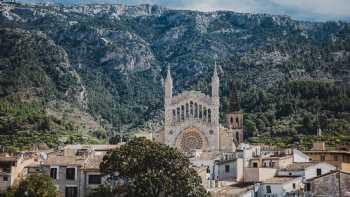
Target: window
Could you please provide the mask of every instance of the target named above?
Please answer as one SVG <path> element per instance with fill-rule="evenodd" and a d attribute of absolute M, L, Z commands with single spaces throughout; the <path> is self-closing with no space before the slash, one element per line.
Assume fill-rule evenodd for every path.
<path fill-rule="evenodd" d="M 50 177 L 56 180 L 58 179 L 58 167 L 51 167 L 50 170 Z"/>
<path fill-rule="evenodd" d="M 88 184 L 101 184 L 102 183 L 101 179 L 101 175 L 89 175 L 88 180 Z"/>
<path fill-rule="evenodd" d="M 66 179 L 69 180 L 75 180 L 75 168 L 67 168 L 66 171 Z"/>
<path fill-rule="evenodd" d="M 3 172 L 7 173 L 11 173 L 11 167 L 4 167 L 3 170 Z"/>
<path fill-rule="evenodd" d="M 266 193 L 271 193 L 271 186 L 267 185 L 266 188 Z"/>
<path fill-rule="evenodd" d="M 275 167 L 276 166 L 276 162 L 271 162 L 271 167 Z"/>
<path fill-rule="evenodd" d="M 8 176 L 3 176 L 3 181 L 6 182 L 8 181 Z"/>
<path fill-rule="evenodd" d="M 77 191 L 77 187 L 66 187 L 65 196 L 66 197 L 77 197 L 78 196 L 77 193 L 78 195 Z"/>
<path fill-rule="evenodd" d="M 177 111 L 177 122 L 180 122 L 181 118 L 180 113 L 180 108 L 178 106 Z"/>
<path fill-rule="evenodd" d="M 194 117 L 197 118 L 198 118 L 198 105 L 199 104 L 195 103 L 194 112 Z"/>
<path fill-rule="evenodd" d="M 211 109 L 208 109 L 208 122 L 211 122 Z"/>
<path fill-rule="evenodd" d="M 194 102 L 190 101 L 190 116 L 193 117 L 193 103 Z"/>
<path fill-rule="evenodd" d="M 173 110 L 173 122 L 177 121 L 176 120 L 176 110 Z"/>
<path fill-rule="evenodd" d="M 293 183 L 293 189 L 296 189 L 296 185 L 297 184 Z"/>
<path fill-rule="evenodd" d="M 317 170 L 316 168 L 316 172 L 317 176 L 318 176 L 322 175 L 322 171 L 319 167 Z"/>
<path fill-rule="evenodd" d="M 338 161 L 338 156 L 336 155 L 334 155 L 334 161 Z"/>
<path fill-rule="evenodd" d="M 185 117 L 185 107 L 183 104 L 181 107 L 181 121 L 184 121 Z"/>
<path fill-rule="evenodd" d="M 258 163 L 256 162 L 253 163 L 253 168 L 257 168 L 258 167 Z"/>
<path fill-rule="evenodd" d="M 292 173 L 290 171 L 289 176 L 292 176 Z"/>
<path fill-rule="evenodd" d="M 311 191 L 311 184 L 310 183 L 306 183 L 306 191 Z"/>
<path fill-rule="evenodd" d="M 323 155 L 321 155 L 320 158 L 321 161 L 325 161 L 325 156 Z"/>
<path fill-rule="evenodd" d="M 230 166 L 229 165 L 225 165 L 225 171 L 226 173 L 230 172 Z"/>
<path fill-rule="evenodd" d="M 186 119 L 190 118 L 189 117 L 189 105 L 187 102 L 185 107 L 186 115 Z"/>

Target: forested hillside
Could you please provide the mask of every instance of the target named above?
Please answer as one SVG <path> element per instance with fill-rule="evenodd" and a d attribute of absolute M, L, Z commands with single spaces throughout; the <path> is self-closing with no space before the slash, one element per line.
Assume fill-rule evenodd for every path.
<path fill-rule="evenodd" d="M 176 92 L 186 89 L 200 90 L 209 93 L 210 82 L 214 61 L 218 62 L 220 68 L 221 88 L 221 110 L 222 120 L 228 104 L 229 82 L 234 80 L 237 86 L 241 107 L 245 114 L 245 126 L 247 137 L 254 142 L 266 141 L 283 146 L 289 143 L 298 142 L 306 147 L 315 137 L 317 127 L 323 130 L 323 138 L 331 144 L 350 141 L 350 24 L 345 22 L 331 22 L 319 23 L 296 21 L 284 16 L 276 16 L 261 14 L 242 14 L 224 11 L 206 13 L 193 11 L 171 10 L 157 6 L 146 5 L 134 6 L 111 5 L 57 6 L 2 5 L 0 17 L 1 39 L 0 92 L 3 105 L 9 105 L 19 102 L 30 102 L 29 107 L 33 114 L 25 114 L 29 118 L 42 111 L 45 117 L 51 115 L 57 119 L 62 120 L 54 103 L 64 103 L 66 114 L 74 109 L 91 122 L 94 118 L 94 128 L 84 128 L 90 136 L 102 139 L 114 132 L 131 132 L 143 129 L 154 131 L 161 127 L 163 114 L 163 94 L 162 81 L 167 64 L 171 66 Z M 10 135 L 15 133 L 6 120 L 10 117 L 17 118 L 20 113 L 14 113 L 1 109 L 0 121 L 2 134 Z M 27 133 L 40 132 L 40 128 L 34 127 L 40 118 L 32 121 L 26 129 Z M 79 131 L 84 130 L 83 126 L 75 124 Z M 50 127 L 43 130 L 58 133 Z M 65 116 L 66 121 L 72 120 L 71 116 Z M 68 126 L 62 122 L 62 127 Z M 12 38 L 16 36 L 22 39 Z"/>

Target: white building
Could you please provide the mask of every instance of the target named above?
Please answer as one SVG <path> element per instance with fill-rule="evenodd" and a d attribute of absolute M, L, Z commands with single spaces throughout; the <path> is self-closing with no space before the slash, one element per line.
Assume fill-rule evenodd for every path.
<path fill-rule="evenodd" d="M 300 190 L 303 186 L 302 179 L 302 177 L 280 177 L 276 176 L 261 183 L 259 188 L 257 194 L 258 197 L 276 197 L 295 196 L 300 196 Z"/>
<path fill-rule="evenodd" d="M 336 167 L 330 164 L 323 162 L 315 163 L 317 162 L 307 162 L 303 163 L 299 162 L 301 163 L 294 163 L 290 165 L 283 169 L 280 169 L 277 173 L 278 176 L 297 176 L 305 178 L 303 179 L 308 179 L 323 175 L 331 171 L 336 170 Z"/>
<path fill-rule="evenodd" d="M 310 157 L 300 151 L 296 149 L 293 149 L 293 162 L 297 163 L 302 162 L 308 162 L 310 161 Z"/>

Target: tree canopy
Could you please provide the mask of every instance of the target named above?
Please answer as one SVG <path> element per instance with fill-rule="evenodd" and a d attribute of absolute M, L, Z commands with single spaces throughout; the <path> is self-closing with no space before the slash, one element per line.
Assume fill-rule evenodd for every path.
<path fill-rule="evenodd" d="M 144 138 L 136 138 L 105 156 L 100 166 L 102 171 L 106 173 L 111 174 L 118 172 L 120 177 L 127 177 L 128 181 L 126 185 L 128 196 L 149 197 L 159 197 L 164 196 L 181 197 L 185 196 L 196 197 L 202 197 L 208 195 L 201 184 L 201 180 L 196 171 L 191 166 L 189 159 L 175 149 L 159 143 L 152 142 Z"/>
<path fill-rule="evenodd" d="M 4 197 L 58 197 L 59 195 L 56 187 L 51 177 L 41 174 L 37 174 L 39 175 L 31 175 L 25 179 L 20 182 L 17 186 L 9 190 L 9 191 L 4 194 Z"/>

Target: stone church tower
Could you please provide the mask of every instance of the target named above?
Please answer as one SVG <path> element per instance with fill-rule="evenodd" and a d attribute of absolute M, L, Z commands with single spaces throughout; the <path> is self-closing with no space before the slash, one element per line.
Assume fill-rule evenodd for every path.
<path fill-rule="evenodd" d="M 243 127 L 243 114 L 240 110 L 237 92 L 234 82 L 232 81 L 230 85 L 230 97 L 229 110 L 227 114 L 226 115 L 226 125 L 228 129 L 229 129 L 233 136 L 233 139 L 236 145 L 237 145 L 243 142 L 244 138 Z"/>

